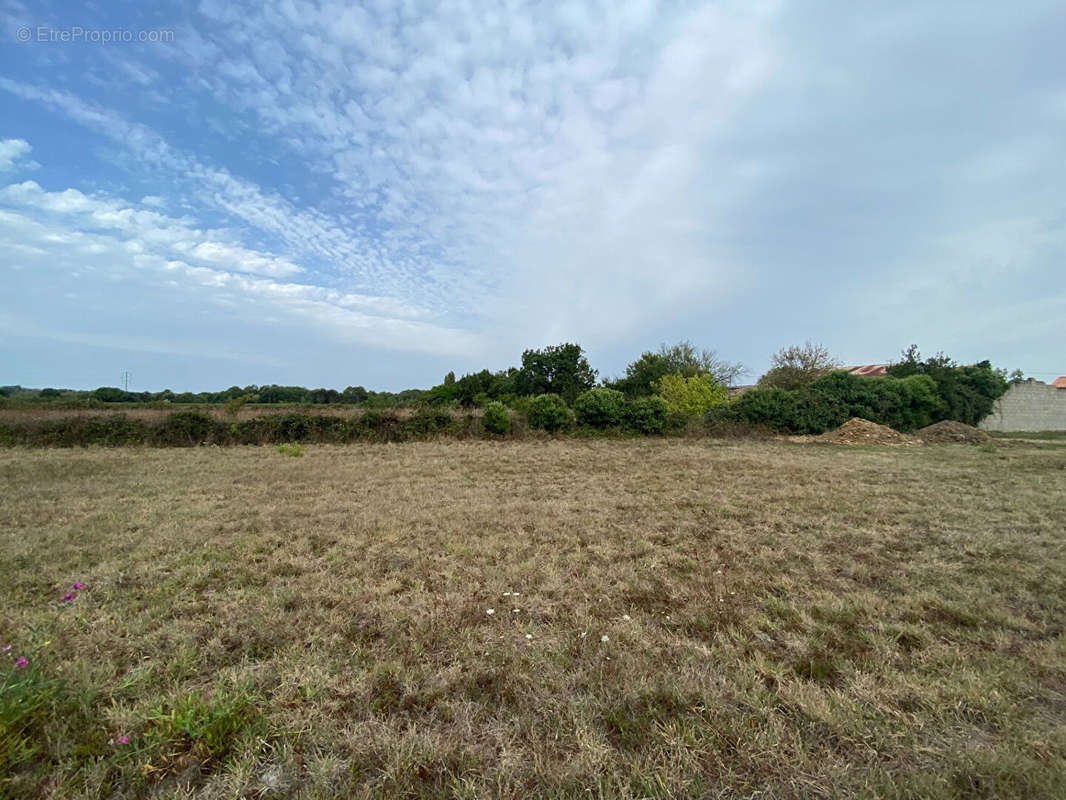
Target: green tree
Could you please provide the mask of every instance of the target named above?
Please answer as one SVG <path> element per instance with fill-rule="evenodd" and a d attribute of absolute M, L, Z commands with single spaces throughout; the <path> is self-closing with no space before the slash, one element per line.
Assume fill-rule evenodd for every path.
<path fill-rule="evenodd" d="M 730 386 L 747 371 L 742 364 L 729 362 L 721 359 L 714 350 L 698 349 L 689 341 L 683 341 L 671 346 L 662 344 L 657 352 L 647 351 L 638 359 L 627 366 L 625 377 L 609 382 L 609 386 L 623 392 L 631 398 L 655 394 L 654 386 L 664 376 L 677 374 L 686 377 L 709 375 L 721 386 Z"/>
<path fill-rule="evenodd" d="M 827 348 L 808 340 L 802 345 L 795 345 L 782 349 L 772 357 L 770 370 L 759 379 L 758 386 L 764 388 L 797 389 L 808 385 L 822 377 L 840 368 L 839 362 L 831 356 Z"/>
<path fill-rule="evenodd" d="M 710 375 L 696 375 L 688 377 L 678 374 L 663 376 L 656 384 L 657 393 L 665 400 L 671 412 L 684 414 L 690 416 L 701 416 L 714 406 L 724 403 L 728 395 L 726 388 L 716 383 Z"/>
<path fill-rule="evenodd" d="M 348 386 L 341 394 L 341 398 L 342 402 L 352 404 L 360 404 L 366 402 L 369 396 L 368 390 L 361 386 Z"/>
<path fill-rule="evenodd" d="M 597 373 L 589 364 L 580 346 L 571 342 L 538 350 L 526 350 L 522 356 L 522 366 L 515 378 L 516 393 L 523 395 L 557 394 L 569 403 L 573 402 L 581 392 L 591 389 L 595 383 Z"/>
<path fill-rule="evenodd" d="M 91 397 L 102 402 L 125 402 L 129 401 L 129 393 L 117 387 L 99 387 L 91 392 Z"/>

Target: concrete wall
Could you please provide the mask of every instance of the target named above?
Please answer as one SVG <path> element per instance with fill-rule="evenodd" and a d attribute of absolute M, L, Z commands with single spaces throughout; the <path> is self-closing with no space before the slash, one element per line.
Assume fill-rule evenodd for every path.
<path fill-rule="evenodd" d="M 997 403 L 993 412 L 979 424 L 982 429 L 994 431 L 1066 431 L 1066 390 L 1032 379 L 1020 383 L 1014 383 Z"/>

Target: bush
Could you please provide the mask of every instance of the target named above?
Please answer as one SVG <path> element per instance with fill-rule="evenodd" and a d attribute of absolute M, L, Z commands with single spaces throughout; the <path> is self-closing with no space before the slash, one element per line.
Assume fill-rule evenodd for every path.
<path fill-rule="evenodd" d="M 571 419 L 570 411 L 565 402 L 559 395 L 551 394 L 542 394 L 535 397 L 529 404 L 528 420 L 531 427 L 553 432 L 569 426 Z"/>
<path fill-rule="evenodd" d="M 656 384 L 657 393 L 666 400 L 670 411 L 696 417 L 704 415 L 709 409 L 726 401 L 728 393 L 725 387 L 718 384 L 710 375 L 699 375 L 687 377 L 676 374 L 663 376 Z"/>
<path fill-rule="evenodd" d="M 669 408 L 667 401 L 659 396 L 646 396 L 634 399 L 627 404 L 624 419 L 626 428 L 632 431 L 643 434 L 661 434 L 665 430 Z"/>
<path fill-rule="evenodd" d="M 302 457 L 304 453 L 302 446 L 298 443 L 292 442 L 294 443 L 286 443 L 278 444 L 276 447 L 277 452 L 283 455 L 294 457 Z"/>
<path fill-rule="evenodd" d="M 491 433 L 500 435 L 504 435 L 510 432 L 511 428 L 511 419 L 508 411 L 504 404 L 498 401 L 491 401 L 485 407 L 483 419 L 483 424 L 486 430 Z"/>
<path fill-rule="evenodd" d="M 604 388 L 597 388 L 586 391 L 577 397 L 574 406 L 577 422 L 595 428 L 602 429 L 616 426 L 621 424 L 626 409 L 624 393 L 615 390 Z"/>
<path fill-rule="evenodd" d="M 767 389 L 752 389 L 726 404 L 711 409 L 704 417 L 704 423 L 710 433 L 735 433 L 739 430 L 760 430 L 778 433 L 817 434 L 838 426 L 850 418 L 842 406 L 829 395 L 808 389 L 792 390 L 771 388 Z"/>

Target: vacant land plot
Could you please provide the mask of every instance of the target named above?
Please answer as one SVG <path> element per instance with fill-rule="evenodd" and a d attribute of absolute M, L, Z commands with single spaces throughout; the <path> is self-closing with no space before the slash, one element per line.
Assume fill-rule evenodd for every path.
<path fill-rule="evenodd" d="M 842 448 L 812 444 L 649 440 L 645 441 L 458 442 L 306 448 L 299 459 L 265 448 L 0 451 L 0 645 L 13 645 L 0 660 L 0 795 L 7 797 L 237 796 L 522 797 L 1066 797 L 1066 448 L 1056 443 L 976 447 Z"/>

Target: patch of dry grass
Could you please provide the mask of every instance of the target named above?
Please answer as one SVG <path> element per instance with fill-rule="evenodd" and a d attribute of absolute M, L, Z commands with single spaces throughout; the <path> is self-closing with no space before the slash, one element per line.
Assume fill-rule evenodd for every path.
<path fill-rule="evenodd" d="M 1066 450 L 1017 446 L 990 453 L 964 446 L 842 449 L 774 442 L 568 440 L 306 447 L 303 459 L 286 458 L 270 448 L 0 450 L 0 642 L 28 655 L 33 673 L 11 669 L 26 697 L 45 698 L 39 712 L 13 719 L 8 688 L 6 737 L 25 734 L 37 751 L 0 769 L 0 794 L 59 797 L 167 796 L 440 797 L 1060 797 L 1066 795 Z M 70 604 L 60 600 L 75 579 L 89 584 Z"/>

